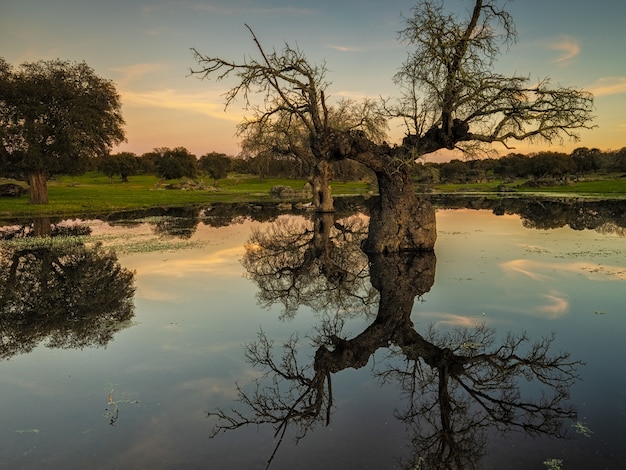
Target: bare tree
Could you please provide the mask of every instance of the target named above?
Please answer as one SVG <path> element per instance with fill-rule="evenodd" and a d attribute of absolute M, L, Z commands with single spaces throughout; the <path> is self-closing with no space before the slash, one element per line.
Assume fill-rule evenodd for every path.
<path fill-rule="evenodd" d="M 476 0 L 466 19 L 446 12 L 443 0 L 421 0 L 415 6 L 399 38 L 413 49 L 395 77 L 402 92 L 401 99 L 394 105 L 387 103 L 388 117 L 404 119 L 408 133 L 399 146 L 373 140 L 363 128 L 342 129 L 333 126 L 329 119 L 329 109 L 326 99 L 325 66 L 312 67 L 301 52 L 286 45 L 282 52 L 267 54 L 252 34 L 262 60 L 249 59 L 241 63 L 201 55 L 194 49 L 195 58 L 203 66 L 195 72 L 205 78 L 215 74 L 219 80 L 234 74 L 240 82 L 226 94 L 226 105 L 241 93 L 250 106 L 252 93 L 261 92 L 264 105 L 254 108 L 256 122 L 270 125 L 278 114 L 286 113 L 287 123 L 296 122 L 308 132 L 311 153 L 318 163 L 348 158 L 367 165 L 377 175 L 380 199 L 373 209 L 368 238 L 364 245 L 365 251 L 375 253 L 433 249 L 436 239 L 435 221 L 427 204 L 416 195 L 410 173 L 418 157 L 443 149 L 460 149 L 468 151 L 482 145 L 498 143 L 508 147 L 512 141 L 537 141 L 552 142 L 566 137 L 577 139 L 577 129 L 591 127 L 593 98 L 589 93 L 571 87 L 552 86 L 549 77 L 532 84 L 529 77 L 516 75 L 508 77 L 494 71 L 495 62 L 503 47 L 509 47 L 517 38 L 512 17 L 494 0 Z"/>
<path fill-rule="evenodd" d="M 359 129 L 370 139 L 379 142 L 384 135 L 385 121 L 376 111 L 377 104 L 369 99 L 359 103 L 348 100 L 339 101 L 334 107 L 328 102 L 326 91 L 329 85 L 325 78 L 327 70 L 325 64 L 319 66 L 310 64 L 303 52 L 286 44 L 281 51 L 266 52 L 250 27 L 246 25 L 251 34 L 260 58 L 247 58 L 241 62 L 203 55 L 194 48 L 192 51 L 196 60 L 202 67 L 191 72 L 205 78 L 215 76 L 218 81 L 234 75 L 239 82 L 225 96 L 226 108 L 239 96 L 243 99 L 252 115 L 241 123 L 239 131 L 245 145 L 258 151 L 271 151 L 281 154 L 292 155 L 295 159 L 311 168 L 310 181 L 313 187 L 313 201 L 318 212 L 332 212 L 334 208 L 330 190 L 333 137 L 334 132 Z M 314 139 L 318 145 L 310 144 Z"/>
<path fill-rule="evenodd" d="M 517 40 L 517 34 L 512 17 L 494 0 L 476 0 L 468 18 L 463 20 L 445 11 L 442 0 L 425 0 L 414 6 L 412 17 L 406 19 L 406 27 L 400 34 L 401 40 L 414 49 L 394 78 L 404 92 L 397 114 L 407 120 L 409 131 L 409 143 L 420 155 L 442 149 L 460 148 L 464 150 L 477 143 L 501 143 L 508 147 L 510 141 L 534 140 L 551 142 L 567 136 L 577 139 L 577 129 L 589 128 L 593 99 L 589 93 L 573 88 L 552 86 L 548 77 L 533 84 L 528 76 L 513 75 L 509 78 L 492 70 L 503 46 L 507 48 Z"/>

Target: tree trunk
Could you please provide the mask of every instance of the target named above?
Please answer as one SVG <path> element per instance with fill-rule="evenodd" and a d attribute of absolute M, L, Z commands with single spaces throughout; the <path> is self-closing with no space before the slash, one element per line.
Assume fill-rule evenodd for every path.
<path fill-rule="evenodd" d="M 46 175 L 43 171 L 39 170 L 39 171 L 30 172 L 28 176 L 30 189 L 30 204 L 48 204 L 48 192 Z"/>
<path fill-rule="evenodd" d="M 312 187 L 312 200 L 315 210 L 320 213 L 327 213 L 334 212 L 334 203 L 331 192 L 330 183 L 332 180 L 332 166 L 330 162 L 325 160 L 321 160 L 314 166 L 312 175 L 309 180 Z"/>
<path fill-rule="evenodd" d="M 434 208 L 430 203 L 417 195 L 409 174 L 401 168 L 394 172 L 376 171 L 380 195 L 371 209 L 368 237 L 365 241 L 362 248 L 367 253 L 394 253 L 408 251 L 429 251 L 434 249 L 437 234 Z"/>
<path fill-rule="evenodd" d="M 370 211 L 370 219 L 368 237 L 361 248 L 367 253 L 396 253 L 410 251 L 433 251 L 436 240 L 436 226 L 434 210 L 429 202 L 417 196 L 409 172 L 412 167 L 412 160 L 403 147 L 391 148 L 386 144 L 376 145 L 367 138 L 364 133 L 356 131 L 333 134 L 329 153 L 337 160 L 347 158 L 360 162 L 372 170 L 377 176 L 379 196 Z"/>

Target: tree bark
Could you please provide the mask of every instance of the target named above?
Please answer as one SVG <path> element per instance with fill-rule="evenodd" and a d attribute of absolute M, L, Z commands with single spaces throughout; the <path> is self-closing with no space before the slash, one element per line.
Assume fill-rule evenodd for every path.
<path fill-rule="evenodd" d="M 398 147 L 391 148 L 387 144 L 377 145 L 370 141 L 363 132 L 356 131 L 352 132 L 337 132 L 328 137 L 326 144 L 329 148 L 327 152 L 335 161 L 347 158 L 362 163 L 376 173 L 378 183 L 379 196 L 370 211 L 370 220 L 368 236 L 361 248 L 367 253 L 396 253 L 410 251 L 433 251 L 436 240 L 436 225 L 434 209 L 430 203 L 417 195 L 410 174 L 412 163 L 404 148 Z"/>
<path fill-rule="evenodd" d="M 41 170 L 37 170 L 29 173 L 28 177 L 30 189 L 30 204 L 48 204 L 48 194 L 47 181 L 45 173 Z"/>
<path fill-rule="evenodd" d="M 390 173 L 381 170 L 376 172 L 379 189 L 379 196 L 370 210 L 370 219 L 368 236 L 362 247 L 366 253 L 393 253 L 409 251 L 430 251 L 434 249 L 437 236 L 435 214 L 434 210 L 430 202 L 418 196 L 408 172 L 402 168 Z"/>
<path fill-rule="evenodd" d="M 312 174 L 309 180 L 312 187 L 312 200 L 315 210 L 319 213 L 327 213 L 334 212 L 334 201 L 331 192 L 330 184 L 332 180 L 332 166 L 330 162 L 326 160 L 321 160 L 314 166 Z"/>

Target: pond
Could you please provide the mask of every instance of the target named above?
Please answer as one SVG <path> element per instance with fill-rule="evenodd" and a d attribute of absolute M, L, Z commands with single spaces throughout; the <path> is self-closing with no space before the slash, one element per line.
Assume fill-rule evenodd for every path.
<path fill-rule="evenodd" d="M 626 204 L 547 200 L 493 200 L 470 198 L 436 202 L 438 237 L 434 253 L 366 256 L 358 247 L 367 229 L 367 209 L 351 203 L 333 216 L 239 205 L 120 214 L 86 220 L 40 221 L 28 225 L 7 220 L 0 229 L 0 391 L 0 468 L 47 468 L 392 469 L 472 468 L 553 469 L 626 468 L 626 379 L 625 370 Z"/>

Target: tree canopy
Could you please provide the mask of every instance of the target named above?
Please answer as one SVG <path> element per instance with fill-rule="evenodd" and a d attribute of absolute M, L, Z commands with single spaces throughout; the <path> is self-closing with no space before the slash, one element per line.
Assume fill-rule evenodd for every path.
<path fill-rule="evenodd" d="M 215 152 L 210 152 L 200 157 L 198 161 L 198 166 L 201 171 L 205 172 L 214 179 L 214 186 L 218 186 L 218 180 L 226 177 L 231 167 L 231 160 L 227 155 Z"/>
<path fill-rule="evenodd" d="M 499 55 L 516 41 L 517 33 L 513 19 L 499 0 L 476 0 L 467 18 L 461 18 L 445 9 L 443 0 L 422 0 L 415 5 L 400 34 L 401 41 L 412 49 L 394 79 L 403 93 L 395 114 L 406 119 L 411 144 L 422 154 L 445 148 L 450 149 L 457 147 L 466 150 L 477 144 L 498 142 L 508 147 L 510 141 L 530 140 L 551 142 L 565 136 L 577 139 L 577 129 L 588 127 L 592 117 L 593 99 L 590 93 L 571 87 L 552 86 L 549 77 L 532 82 L 529 76 L 517 74 L 506 76 L 496 72 L 494 68 Z"/>
<path fill-rule="evenodd" d="M 0 57 L 0 174 L 29 181 L 31 203 L 48 203 L 46 179 L 52 175 L 61 173 L 78 174 L 85 171 L 89 159 L 107 154 L 113 146 L 124 141 L 123 121 L 120 98 L 112 81 L 100 77 L 84 62 L 71 62 L 58 59 L 21 64 L 16 70 Z"/>
<path fill-rule="evenodd" d="M 141 159 L 148 159 L 153 161 L 155 165 L 155 170 L 157 175 L 165 179 L 177 179 L 185 177 L 192 178 L 196 176 L 198 168 L 196 156 L 192 154 L 184 147 L 177 147 L 172 149 L 164 147 L 154 149 L 153 151 L 143 155 Z"/>

